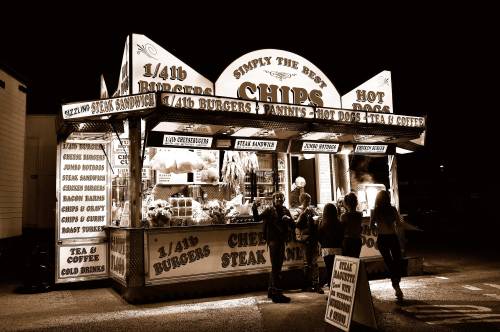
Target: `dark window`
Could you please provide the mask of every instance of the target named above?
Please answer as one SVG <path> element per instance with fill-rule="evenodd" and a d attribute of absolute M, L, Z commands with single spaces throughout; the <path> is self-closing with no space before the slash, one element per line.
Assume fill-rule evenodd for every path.
<path fill-rule="evenodd" d="M 21 92 L 26 93 L 27 93 L 27 87 L 23 85 L 19 85 L 19 87 L 18 87 Z"/>
<path fill-rule="evenodd" d="M 0 87 L 5 89 L 5 81 L 1 80 L 0 81 Z"/>

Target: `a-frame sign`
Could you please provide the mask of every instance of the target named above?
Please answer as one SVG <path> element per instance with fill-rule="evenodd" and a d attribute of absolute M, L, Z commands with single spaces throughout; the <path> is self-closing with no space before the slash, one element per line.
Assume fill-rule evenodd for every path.
<path fill-rule="evenodd" d="M 328 323 L 344 331 L 349 331 L 351 321 L 355 321 L 360 324 L 376 329 L 377 328 L 372 299 L 364 264 L 359 258 L 355 258 L 336 255 L 334 265 L 324 320 Z"/>

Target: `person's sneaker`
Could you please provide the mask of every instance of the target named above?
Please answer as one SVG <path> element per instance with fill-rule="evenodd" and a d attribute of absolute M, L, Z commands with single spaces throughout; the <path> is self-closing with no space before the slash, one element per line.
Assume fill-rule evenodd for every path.
<path fill-rule="evenodd" d="M 284 295 L 280 293 L 272 295 L 272 301 L 275 303 L 289 303 L 291 300 L 291 298 Z"/>
<path fill-rule="evenodd" d="M 315 287 L 314 289 L 314 293 L 315 292 L 319 294 L 324 294 L 324 292 L 322 288 L 318 286 L 319 287 Z"/>

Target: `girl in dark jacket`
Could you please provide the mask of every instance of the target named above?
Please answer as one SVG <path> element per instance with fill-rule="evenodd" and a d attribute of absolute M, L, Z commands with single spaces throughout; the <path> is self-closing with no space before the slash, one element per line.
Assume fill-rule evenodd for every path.
<path fill-rule="evenodd" d="M 344 232 L 342 224 L 339 222 L 337 209 L 334 204 L 328 203 L 324 206 L 322 220 L 319 229 L 319 240 L 321 247 L 321 254 L 325 263 L 326 270 L 325 281 L 329 288 L 332 274 L 335 255 L 342 255 L 342 243 L 344 236 Z"/>
<path fill-rule="evenodd" d="M 361 251 L 362 243 L 361 235 L 362 229 L 362 214 L 355 209 L 357 209 L 358 201 L 357 196 L 353 193 L 348 193 L 344 198 L 344 203 L 348 212 L 343 213 L 340 220 L 344 227 L 343 255 L 356 258 L 360 258 L 359 257 Z"/>

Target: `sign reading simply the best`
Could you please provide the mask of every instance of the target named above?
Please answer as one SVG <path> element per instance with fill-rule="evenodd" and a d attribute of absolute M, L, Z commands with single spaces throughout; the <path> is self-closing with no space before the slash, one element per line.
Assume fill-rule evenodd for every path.
<path fill-rule="evenodd" d="M 274 49 L 262 49 L 245 54 L 234 61 L 226 68 L 215 83 L 215 95 L 265 102 L 311 106 L 341 108 L 340 96 L 333 84 L 323 72 L 308 60 L 296 54 L 287 51 Z M 301 109 L 295 115 L 305 117 L 310 113 Z M 287 115 L 293 115 L 287 111 Z"/>
<path fill-rule="evenodd" d="M 104 228 L 107 224 L 108 216 L 108 205 L 107 201 L 108 189 L 108 163 L 103 149 L 107 149 L 105 143 L 80 143 L 66 142 L 61 145 L 60 154 L 59 185 L 59 206 L 58 239 L 71 239 L 105 237 Z"/>

